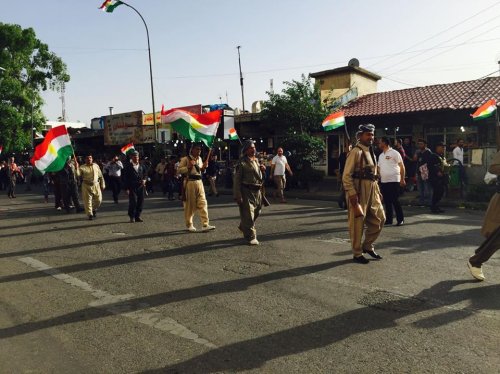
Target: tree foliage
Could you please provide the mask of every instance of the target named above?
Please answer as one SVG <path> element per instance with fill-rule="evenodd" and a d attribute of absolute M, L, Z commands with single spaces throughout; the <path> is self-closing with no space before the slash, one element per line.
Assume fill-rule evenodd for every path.
<path fill-rule="evenodd" d="M 290 164 L 306 161 L 310 163 L 317 161 L 320 155 L 325 149 L 324 141 L 317 137 L 311 136 L 311 134 L 321 132 L 321 124 L 323 120 L 329 113 L 322 103 L 319 86 L 312 83 L 311 79 L 302 75 L 301 81 L 294 80 L 290 82 L 284 82 L 285 86 L 281 93 L 268 93 L 269 99 L 264 102 L 262 112 L 263 120 L 269 127 L 274 129 L 278 132 L 285 134 L 285 138 L 283 144 L 292 154 Z"/>
<path fill-rule="evenodd" d="M 59 91 L 64 84 L 70 80 L 65 63 L 50 50 L 47 44 L 41 42 L 36 36 L 35 31 L 31 28 L 24 29 L 18 25 L 0 23 L 0 65 L 4 70 L 0 72 L 0 142 L 7 151 L 19 151 L 31 147 L 32 128 L 40 129 L 45 120 L 42 110 L 43 100 L 39 94 L 48 89 Z"/>

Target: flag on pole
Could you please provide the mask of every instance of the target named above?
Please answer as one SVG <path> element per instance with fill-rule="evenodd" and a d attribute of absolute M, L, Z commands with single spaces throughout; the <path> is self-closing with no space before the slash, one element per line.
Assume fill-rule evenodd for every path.
<path fill-rule="evenodd" d="M 135 148 L 133 144 L 134 143 L 130 143 L 126 145 L 121 148 L 121 152 L 125 155 L 127 155 L 128 152 L 135 150 Z"/>
<path fill-rule="evenodd" d="M 239 137 L 237 133 L 236 129 L 232 128 L 231 129 L 230 128 L 228 132 L 229 134 L 229 139 L 232 140 L 239 140 Z"/>
<path fill-rule="evenodd" d="M 340 112 L 336 112 L 329 115 L 323 120 L 322 125 L 324 130 L 327 131 L 333 130 L 340 127 L 345 125 L 345 120 L 344 113 L 345 112 L 341 111 Z"/>
<path fill-rule="evenodd" d="M 484 104 L 475 111 L 471 116 L 474 121 L 476 120 L 480 120 L 492 116 L 495 111 L 497 108 L 495 99 L 491 99 Z"/>
<path fill-rule="evenodd" d="M 124 3 L 118 0 L 105 0 L 104 2 L 99 9 L 109 13 L 112 13 L 116 7 L 123 4 Z"/>
<path fill-rule="evenodd" d="M 163 124 L 170 124 L 173 129 L 188 139 L 194 142 L 202 141 L 207 147 L 211 147 L 215 139 L 217 130 L 220 122 L 222 111 L 220 110 L 210 112 L 197 115 L 181 109 L 171 109 L 166 111 L 162 109 L 161 118 Z"/>
<path fill-rule="evenodd" d="M 47 133 L 43 142 L 35 148 L 34 154 L 31 160 L 31 164 L 39 171 L 42 173 L 51 172 L 56 172 L 62 170 L 69 157 L 73 154 L 73 150 L 70 139 L 64 124 L 53 128 Z"/>
<path fill-rule="evenodd" d="M 1 144 L 0 146 L 0 155 L 1 155 L 3 151 L 3 147 Z"/>

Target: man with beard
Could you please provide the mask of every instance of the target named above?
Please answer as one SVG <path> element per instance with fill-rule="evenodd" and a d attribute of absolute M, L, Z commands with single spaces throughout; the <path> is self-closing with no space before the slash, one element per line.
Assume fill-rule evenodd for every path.
<path fill-rule="evenodd" d="M 97 164 L 93 163 L 93 156 L 89 153 L 85 159 L 85 164 L 81 166 L 76 163 L 77 176 L 82 178 L 82 197 L 86 215 L 90 221 L 96 218 L 96 213 L 102 202 L 102 190 L 104 190 L 105 186 L 104 178 L 100 168 Z"/>
<path fill-rule="evenodd" d="M 255 143 L 251 140 L 247 140 L 244 144 L 242 150 L 243 156 L 236 165 L 234 177 L 233 188 L 234 199 L 239 206 L 240 218 L 240 223 L 239 228 L 250 245 L 259 245 L 256 234 L 255 223 L 261 211 L 263 199 L 262 190 L 264 175 L 266 169 L 265 165 L 260 165 L 256 157 Z"/>
<path fill-rule="evenodd" d="M 193 217 L 195 212 L 198 211 L 202 224 L 202 231 L 209 231 L 215 229 L 215 226 L 210 225 L 209 221 L 206 197 L 202 180 L 202 172 L 209 166 L 207 161 L 203 162 L 201 158 L 201 146 L 197 144 L 193 144 L 189 155 L 181 159 L 178 169 L 178 173 L 185 176 L 184 193 L 184 207 L 185 221 L 188 231 L 193 232 L 197 231 L 193 224 Z"/>
<path fill-rule="evenodd" d="M 381 200 L 380 190 L 377 182 L 378 178 L 376 158 L 372 148 L 374 137 L 375 126 L 371 124 L 359 125 L 359 138 L 358 142 L 348 155 L 343 175 L 343 184 L 348 204 L 348 223 L 354 262 L 366 265 L 370 261 L 364 257 L 362 253 L 366 253 L 375 259 L 383 259 L 374 250 L 373 244 L 380 234 L 385 221 L 385 216 Z M 364 241 L 362 244 L 363 231 L 365 231 Z"/>

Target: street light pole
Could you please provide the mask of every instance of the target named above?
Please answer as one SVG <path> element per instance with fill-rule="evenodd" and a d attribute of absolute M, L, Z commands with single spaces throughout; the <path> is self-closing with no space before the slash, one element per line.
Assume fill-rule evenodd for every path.
<path fill-rule="evenodd" d="M 238 54 L 239 67 L 240 77 L 240 82 L 242 98 L 242 111 L 245 112 L 244 92 L 244 87 L 242 71 L 241 65 L 240 50 L 241 46 L 237 46 Z"/>
<path fill-rule="evenodd" d="M 148 27 L 143 17 L 136 8 L 122 1 L 122 4 L 127 6 L 136 12 L 139 16 L 143 22 L 146 30 L 148 48 L 149 64 L 150 75 L 151 95 L 152 99 L 153 117 L 154 130 L 155 134 L 154 139 L 156 143 L 157 141 L 157 126 L 156 121 L 155 102 L 154 98 L 153 79 L 152 66 L 150 46 L 149 33 Z"/>

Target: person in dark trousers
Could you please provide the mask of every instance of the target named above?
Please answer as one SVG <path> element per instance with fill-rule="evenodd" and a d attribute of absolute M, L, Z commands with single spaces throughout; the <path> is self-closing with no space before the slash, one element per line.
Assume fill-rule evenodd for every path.
<path fill-rule="evenodd" d="M 71 158 L 68 159 L 63 169 L 58 172 L 57 173 L 60 186 L 63 204 L 64 208 L 68 214 L 70 213 L 73 206 L 75 207 L 77 213 L 84 211 L 79 201 L 78 191 L 78 187 L 75 167 L 72 163 Z"/>
<path fill-rule="evenodd" d="M 418 149 L 415 153 L 413 159 L 416 164 L 417 182 L 417 186 L 419 193 L 419 204 L 422 206 L 428 206 L 430 202 L 432 194 L 432 189 L 431 184 L 429 180 L 429 163 L 432 153 L 432 152 L 427 146 L 426 140 L 422 139 L 418 139 Z"/>
<path fill-rule="evenodd" d="M 492 197 L 489 203 L 482 227 L 481 232 L 486 238 L 479 248 L 477 248 L 474 255 L 469 259 L 468 264 L 469 269 L 473 277 L 481 281 L 485 279 L 482 269 L 482 264 L 486 262 L 494 253 L 500 249 L 500 166 L 500 152 L 497 152 L 493 157 L 492 161 L 488 170 L 491 173 L 497 175 L 496 186 L 496 192 Z"/>
<path fill-rule="evenodd" d="M 110 161 L 109 163 L 104 166 L 104 170 L 108 177 L 108 185 L 112 192 L 114 203 L 118 203 L 119 195 L 121 191 L 121 174 L 124 167 L 118 156 L 115 155 Z"/>
<path fill-rule="evenodd" d="M 448 183 L 448 178 L 447 169 L 449 166 L 446 161 L 445 156 L 445 145 L 443 142 L 439 142 L 435 148 L 435 152 L 430 156 L 428 164 L 429 168 L 429 180 L 433 190 L 431 204 L 431 213 L 442 213 L 444 212 L 438 205 L 442 198 L 446 187 Z"/>
<path fill-rule="evenodd" d="M 177 179 L 176 178 L 176 167 L 175 169 L 176 157 L 172 155 L 166 164 L 166 165 L 164 169 L 163 179 L 166 189 L 167 194 L 168 192 L 168 200 L 173 201 L 171 200 L 174 200 L 173 194 L 174 196 L 174 190 L 176 186 Z"/>
<path fill-rule="evenodd" d="M 147 178 L 147 169 L 143 164 L 139 162 L 139 153 L 135 151 L 131 153 L 131 158 L 130 162 L 127 162 L 123 172 L 123 183 L 129 197 L 129 202 L 128 213 L 131 223 L 136 222 L 143 222 L 141 215 L 144 201 L 145 189 Z"/>
<path fill-rule="evenodd" d="M 352 144 L 346 144 L 343 151 L 339 156 L 339 175 L 338 177 L 341 181 L 343 175 L 347 158 L 348 155 L 352 148 Z M 338 201 L 339 208 L 344 209 L 342 210 L 347 210 L 347 203 L 345 197 L 345 192 L 343 188 L 343 184 L 341 182 L 339 197 L 337 203 Z"/>
<path fill-rule="evenodd" d="M 401 205 L 399 201 L 400 189 L 406 185 L 405 180 L 405 170 L 403 162 L 403 158 L 398 150 L 394 149 L 390 146 L 390 140 L 386 137 L 382 137 L 380 140 L 379 147 L 382 152 L 379 156 L 378 164 L 380 179 L 380 187 L 384 202 L 386 218 L 385 225 L 393 225 L 393 207 L 396 213 L 397 226 L 403 225 L 404 221 L 404 215 Z"/>
<path fill-rule="evenodd" d="M 211 196 L 215 194 L 216 197 L 220 196 L 219 195 L 216 185 L 217 176 L 218 176 L 220 168 L 218 163 L 217 160 L 217 155 L 213 154 L 211 154 L 210 160 L 209 160 L 207 169 L 206 170 L 206 174 L 210 184 L 210 191 L 208 195 Z"/>

